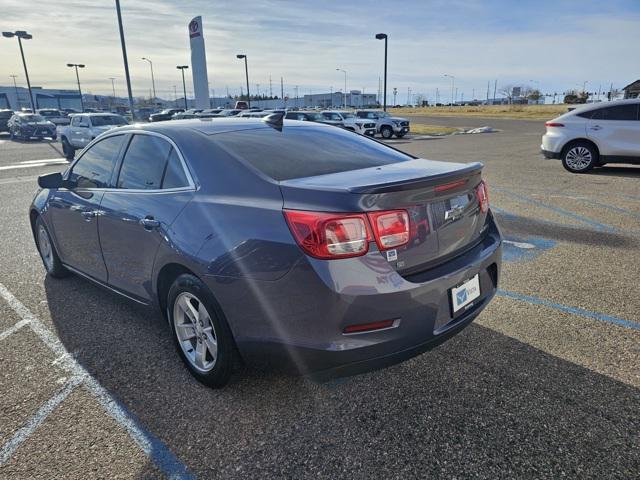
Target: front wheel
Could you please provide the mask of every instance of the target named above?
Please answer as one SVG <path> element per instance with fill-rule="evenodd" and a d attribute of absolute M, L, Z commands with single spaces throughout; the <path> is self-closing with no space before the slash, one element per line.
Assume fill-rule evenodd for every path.
<path fill-rule="evenodd" d="M 383 126 L 381 129 L 381 134 L 384 139 L 390 139 L 393 135 L 393 129 L 389 126 Z"/>
<path fill-rule="evenodd" d="M 63 153 L 64 154 L 66 159 L 70 161 L 74 159 L 75 154 L 75 150 L 68 141 L 67 139 L 63 137 L 61 141 L 62 141 L 62 145 Z"/>
<path fill-rule="evenodd" d="M 573 173 L 585 173 L 593 169 L 597 165 L 599 156 L 597 151 L 592 144 L 585 142 L 577 142 L 567 147 L 562 157 L 562 164 L 565 169 Z"/>
<path fill-rule="evenodd" d="M 35 224 L 35 231 L 37 242 L 37 246 L 46 271 L 52 277 L 57 278 L 61 278 L 69 275 L 69 271 L 64 267 L 51 240 L 49 233 L 40 216 L 38 217 Z"/>
<path fill-rule="evenodd" d="M 182 274 L 173 283 L 168 294 L 167 311 L 178 351 L 182 359 L 194 377 L 203 384 L 213 388 L 220 388 L 227 384 L 231 375 L 235 356 L 235 346 L 231 332 L 210 290 L 196 276 L 189 274 Z"/>

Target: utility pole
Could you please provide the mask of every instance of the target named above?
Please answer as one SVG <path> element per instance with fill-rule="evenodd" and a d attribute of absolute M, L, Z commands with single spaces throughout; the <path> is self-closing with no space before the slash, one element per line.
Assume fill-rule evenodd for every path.
<path fill-rule="evenodd" d="M 488 80 L 487 87 L 486 102 L 488 105 L 489 101 L 489 95 L 490 83 Z"/>
<path fill-rule="evenodd" d="M 394 99 L 393 106 L 397 105 L 396 104 L 397 89 L 395 86 L 393 89 L 393 97 Z"/>
<path fill-rule="evenodd" d="M 130 108 L 132 119 L 136 119 L 135 113 L 129 71 L 127 56 L 126 47 L 123 28 L 120 4 L 119 0 L 115 0 L 119 29 L 125 71 L 125 75 L 127 87 Z"/>
<path fill-rule="evenodd" d="M 284 98 L 283 80 L 283 78 L 281 75 L 281 99 L 283 103 L 283 108 L 287 107 L 286 106 L 286 102 Z"/>
<path fill-rule="evenodd" d="M 269 94 L 270 98 L 273 98 L 272 87 L 272 78 L 270 74 L 269 77 Z"/>
<path fill-rule="evenodd" d="M 114 85 L 115 78 L 113 77 L 109 77 L 110 81 L 111 79 L 112 87 L 112 97 L 111 108 L 113 111 L 113 106 L 115 102 L 115 96 L 116 98 L 115 91 L 115 83 Z"/>
<path fill-rule="evenodd" d="M 494 88 L 493 99 L 492 104 L 495 103 L 495 100 L 497 92 L 497 78 L 494 82 Z"/>
<path fill-rule="evenodd" d="M 18 110 L 20 107 L 20 103 L 19 99 L 17 86 L 16 79 L 17 75 L 11 75 L 9 76 L 13 78 L 14 87 L 16 98 L 16 106 L 17 106 L 16 110 Z"/>

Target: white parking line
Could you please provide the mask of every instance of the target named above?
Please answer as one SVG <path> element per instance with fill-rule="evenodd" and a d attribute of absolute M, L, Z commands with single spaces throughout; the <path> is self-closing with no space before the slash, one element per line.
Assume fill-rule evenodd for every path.
<path fill-rule="evenodd" d="M 18 163 L 23 164 L 28 164 L 41 163 L 56 162 L 61 161 L 61 160 L 66 162 L 66 159 L 59 157 L 57 158 L 33 160 L 22 161 Z"/>
<path fill-rule="evenodd" d="M 37 161 L 33 163 L 26 163 L 16 164 L 5 166 L 0 166 L 0 171 L 15 169 L 20 169 L 36 167 L 41 167 L 51 165 L 64 164 L 69 163 L 64 159 L 56 159 L 54 160 L 43 160 Z"/>
<path fill-rule="evenodd" d="M 25 320 L 23 319 L 8 329 L 0 333 L 0 341 L 21 329 L 23 327 L 29 324 L 30 322 L 29 320 Z"/>
<path fill-rule="evenodd" d="M 19 316 L 48 347 L 57 358 L 56 363 L 71 373 L 72 379 L 67 386 L 69 390 L 64 389 L 46 403 L 30 421 L 17 433 L 11 441 L 0 449 L 0 466 L 8 460 L 16 449 L 46 418 L 51 411 L 65 399 L 78 384 L 84 382 L 85 386 L 90 390 L 109 415 L 124 428 L 138 446 L 168 478 L 192 478 L 188 470 L 158 438 L 147 430 L 111 395 L 99 383 L 90 373 L 75 360 L 56 336 L 0 282 L 0 295 Z M 18 442 L 12 447 L 13 443 Z M 78 383 L 74 384 L 77 379 Z M 42 413 L 41 417 L 37 416 Z"/>
<path fill-rule="evenodd" d="M 69 395 L 77 386 L 81 384 L 84 379 L 83 377 L 74 377 L 68 381 L 62 389 L 52 397 L 28 420 L 26 424 L 17 431 L 14 435 L 0 450 L 0 466 L 4 465 L 11 457 L 16 450 L 49 416 Z"/>

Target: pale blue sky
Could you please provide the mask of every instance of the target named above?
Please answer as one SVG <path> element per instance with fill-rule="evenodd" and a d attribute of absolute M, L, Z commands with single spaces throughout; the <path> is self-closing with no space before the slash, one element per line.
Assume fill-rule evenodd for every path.
<path fill-rule="evenodd" d="M 451 83 L 443 74 L 455 75 L 458 89 L 468 99 L 475 88 L 477 97 L 484 98 L 488 81 L 498 80 L 498 85 L 527 84 L 551 92 L 580 87 L 586 79 L 588 91 L 611 85 L 619 87 L 640 77 L 640 0 L 616 0 L 604 2 L 566 1 L 561 0 L 520 2 L 502 0 L 394 1 L 292 1 L 262 0 L 257 2 L 218 0 L 213 1 L 121 0 L 134 94 L 148 95 L 150 83 L 148 64 L 140 59 L 144 55 L 154 60 L 157 95 L 172 98 L 173 86 L 181 83 L 175 64 L 189 63 L 188 21 L 194 16 L 202 14 L 207 52 L 210 85 L 218 96 L 227 89 L 236 94 L 244 83 L 243 65 L 234 55 L 245 52 L 249 58 L 251 90 L 268 91 L 270 74 L 277 94 L 281 75 L 285 80 L 285 91 L 293 96 L 293 85 L 300 85 L 300 94 L 343 88 L 344 78 L 338 67 L 348 71 L 348 88 L 376 92 L 382 71 L 383 43 L 374 39 L 375 32 L 389 33 L 389 90 L 398 87 L 400 101 L 406 101 L 407 88 L 433 97 L 437 87 L 445 99 L 449 97 Z M 32 84 L 56 88 L 74 88 L 74 74 L 65 66 L 69 61 L 88 65 L 81 73 L 84 90 L 96 93 L 111 92 L 109 77 L 116 77 L 117 94 L 125 94 L 123 65 L 113 1 L 56 0 L 48 1 L 3 0 L 1 30 L 28 30 L 35 38 L 24 43 Z M 25 83 L 16 41 L 0 38 L 0 85 L 9 85 L 11 74 L 18 74 L 18 82 Z"/>

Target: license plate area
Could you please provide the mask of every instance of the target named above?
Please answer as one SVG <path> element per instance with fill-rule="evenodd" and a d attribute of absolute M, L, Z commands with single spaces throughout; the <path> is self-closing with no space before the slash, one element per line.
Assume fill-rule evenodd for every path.
<path fill-rule="evenodd" d="M 476 275 L 464 281 L 455 287 L 452 288 L 450 292 L 450 297 L 452 309 L 452 314 L 454 317 L 472 307 L 475 300 L 481 296 L 480 287 L 479 274 Z"/>

